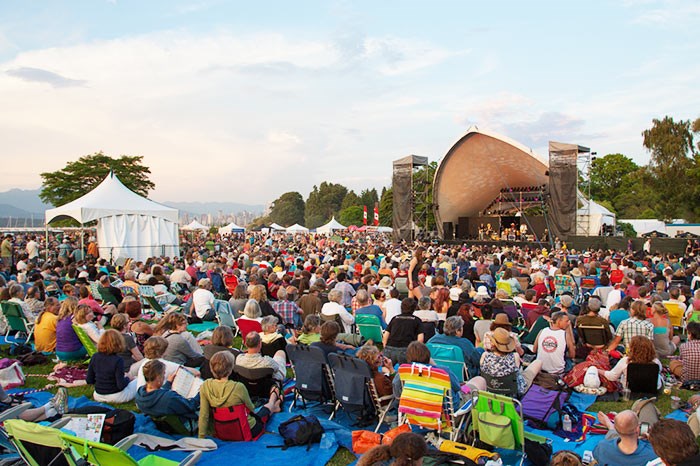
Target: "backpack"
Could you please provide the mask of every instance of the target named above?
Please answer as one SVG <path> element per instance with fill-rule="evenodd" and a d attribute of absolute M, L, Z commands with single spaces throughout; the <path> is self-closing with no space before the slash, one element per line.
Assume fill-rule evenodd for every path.
<path fill-rule="evenodd" d="M 558 390 L 552 390 L 533 384 L 524 395 L 521 401 L 522 404 L 524 417 L 532 422 L 539 427 L 547 426 L 551 416 L 555 414 L 559 417 L 554 420 L 553 429 L 561 425 L 562 409 L 569 397 L 569 392 Z"/>
<path fill-rule="evenodd" d="M 284 446 L 279 446 L 284 450 L 293 446 L 297 446 L 306 445 L 307 452 L 313 443 L 320 443 L 324 430 L 316 416 L 311 415 L 307 416 L 297 415 L 279 425 L 279 434 L 284 438 Z"/>
<path fill-rule="evenodd" d="M 644 398 L 635 401 L 631 408 L 631 409 L 639 418 L 640 425 L 647 424 L 649 428 L 661 419 L 661 415 L 656 405 L 656 396 L 651 398 Z"/>
<path fill-rule="evenodd" d="M 71 410 L 71 414 L 105 414 L 105 418 L 100 439 L 101 442 L 113 445 L 125 438 L 134 433 L 135 416 L 132 412 L 122 409 L 113 409 L 105 407 L 92 405 Z"/>

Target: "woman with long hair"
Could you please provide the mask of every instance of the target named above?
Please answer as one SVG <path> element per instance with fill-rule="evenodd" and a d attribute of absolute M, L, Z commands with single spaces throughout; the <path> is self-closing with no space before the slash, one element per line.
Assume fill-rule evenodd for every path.
<path fill-rule="evenodd" d="M 154 335 L 161 336 L 168 342 L 168 346 L 163 356 L 164 359 L 189 367 L 199 367 L 204 360 L 203 351 L 194 338 L 187 330 L 187 319 L 185 315 L 180 313 L 170 313 L 159 322 L 154 330 Z"/>
<path fill-rule="evenodd" d="M 60 361 L 70 361 L 83 359 L 87 354 L 86 350 L 75 333 L 72 327 L 74 322 L 73 318 L 78 306 L 78 300 L 73 297 L 67 297 L 62 303 L 57 316 L 58 321 L 56 325 L 56 354 Z"/>
<path fill-rule="evenodd" d="M 654 347 L 659 357 L 667 357 L 673 354 L 677 348 L 681 338 L 673 335 L 673 327 L 669 318 L 669 312 L 662 302 L 655 302 L 652 306 L 652 317 L 648 319 L 654 326 Z"/>
<path fill-rule="evenodd" d="M 644 336 L 635 336 L 631 338 L 627 355 L 622 358 L 611 370 L 607 371 L 602 369 L 598 369 L 599 375 L 606 378 L 611 381 L 620 381 L 625 388 L 626 384 L 626 376 L 627 368 L 630 363 L 649 364 L 654 363 L 659 366 L 659 377 L 657 383 L 657 388 L 661 388 L 663 384 L 661 373 L 663 368 L 661 363 L 657 357 L 652 340 Z"/>
<path fill-rule="evenodd" d="M 415 249 L 413 257 L 410 262 L 407 279 L 408 279 L 407 283 L 409 291 L 409 297 L 417 299 L 421 297 L 419 290 L 419 283 L 418 276 L 424 261 L 425 247 L 420 246 Z"/>

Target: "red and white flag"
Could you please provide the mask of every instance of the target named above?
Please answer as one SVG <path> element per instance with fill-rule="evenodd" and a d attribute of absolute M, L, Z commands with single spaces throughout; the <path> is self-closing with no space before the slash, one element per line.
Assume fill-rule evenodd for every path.
<path fill-rule="evenodd" d="M 379 204 L 375 203 L 374 210 L 374 219 L 373 224 L 374 226 L 378 226 L 379 224 L 379 216 L 378 205 Z"/>
<path fill-rule="evenodd" d="M 362 207 L 364 208 L 363 212 L 363 225 L 367 225 L 368 216 L 367 207 L 366 205 Z"/>

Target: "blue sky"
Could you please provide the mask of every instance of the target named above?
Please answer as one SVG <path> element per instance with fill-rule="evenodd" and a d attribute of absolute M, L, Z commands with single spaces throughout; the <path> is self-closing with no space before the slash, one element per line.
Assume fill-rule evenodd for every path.
<path fill-rule="evenodd" d="M 696 0 L 632 0 L 616 2 L 320 1 L 239 2 L 221 1 L 18 1 L 0 1 L 0 131 L 3 177 L 0 189 L 39 187 L 39 172 L 56 170 L 78 157 L 101 150 L 110 155 L 143 155 L 157 188 L 149 196 L 160 201 L 210 200 L 265 203 L 292 189 L 307 195 L 312 186 L 327 179 L 357 189 L 390 185 L 391 161 L 411 153 L 440 160 L 471 124 L 506 135 L 545 155 L 548 140 L 578 143 L 602 154 L 621 152 L 644 164 L 649 158 L 641 144 L 641 133 L 656 118 L 694 119 L 700 116 L 700 43 L 697 39 L 700 5 Z"/>

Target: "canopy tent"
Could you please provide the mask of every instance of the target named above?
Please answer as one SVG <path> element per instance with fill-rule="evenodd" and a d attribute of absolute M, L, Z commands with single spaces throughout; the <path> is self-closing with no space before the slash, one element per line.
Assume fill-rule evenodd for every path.
<path fill-rule="evenodd" d="M 326 224 L 316 228 L 316 233 L 328 234 L 333 232 L 337 230 L 344 230 L 348 228 L 340 224 L 333 216 L 331 220 Z"/>
<path fill-rule="evenodd" d="M 276 223 L 272 223 L 269 228 L 272 230 L 279 231 L 284 231 L 285 229 L 286 228 Z"/>
<path fill-rule="evenodd" d="M 632 225 L 638 237 L 646 233 L 654 231 L 660 232 L 666 234 L 666 226 L 664 222 L 659 220 L 651 219 L 619 219 L 618 222 L 628 223 Z"/>
<path fill-rule="evenodd" d="M 184 231 L 192 231 L 196 230 L 207 231 L 209 230 L 209 227 L 203 225 L 196 220 L 194 220 L 187 225 L 181 228 Z"/>
<path fill-rule="evenodd" d="M 59 207 L 46 210 L 45 219 L 47 225 L 53 221 L 71 218 L 77 220 L 81 225 L 93 221 L 97 221 L 96 231 L 100 257 L 112 261 L 122 258 L 130 258 L 141 261 L 150 257 L 163 255 L 172 256 L 179 256 L 178 210 L 152 201 L 135 193 L 122 184 L 116 175 L 110 173 L 97 187 L 80 198 Z"/>
<path fill-rule="evenodd" d="M 246 228 L 239 226 L 233 222 L 232 222 L 227 225 L 219 228 L 218 233 L 222 235 L 228 235 L 232 233 L 244 233 Z"/>
<path fill-rule="evenodd" d="M 293 233 L 308 233 L 309 229 L 298 224 L 295 224 L 285 229 L 286 232 Z"/>
<path fill-rule="evenodd" d="M 583 206 L 576 211 L 577 221 L 576 226 L 577 235 L 586 236 L 597 236 L 601 234 L 601 227 L 604 225 L 615 225 L 616 216 L 603 206 L 594 201 L 585 199 L 582 195 L 579 195 L 579 204 Z"/>

